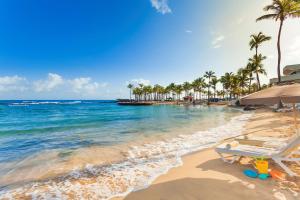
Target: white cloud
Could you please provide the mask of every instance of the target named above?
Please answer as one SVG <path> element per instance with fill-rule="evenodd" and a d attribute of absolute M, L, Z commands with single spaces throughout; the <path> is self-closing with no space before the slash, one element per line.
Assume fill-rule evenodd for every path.
<path fill-rule="evenodd" d="M 135 85 L 133 86 L 138 86 L 140 84 L 146 85 L 150 85 L 151 81 L 150 83 L 150 80 L 148 80 L 141 78 L 137 78 L 139 79 L 133 79 L 129 81 L 126 82 L 126 85 L 130 84 L 128 83 Z"/>
<path fill-rule="evenodd" d="M 47 77 L 43 79 L 35 81 L 34 80 L 30 81 L 25 78 L 16 75 L 14 76 L 6 76 L 0 77 L 0 98 L 10 98 L 14 99 L 23 98 L 28 98 L 47 99 L 51 98 L 55 99 L 72 98 L 76 99 L 77 98 L 99 98 L 107 93 L 108 88 L 107 87 L 108 83 L 102 83 L 95 81 L 93 81 L 91 77 L 76 77 L 72 79 L 68 79 L 58 74 L 54 73 L 49 73 Z M 106 90 L 102 90 L 105 88 Z"/>
<path fill-rule="evenodd" d="M 45 80 L 40 80 L 33 83 L 36 92 L 41 92 L 50 91 L 59 86 L 63 84 L 64 82 L 63 78 L 60 75 L 52 73 L 49 73 L 47 79 Z"/>
<path fill-rule="evenodd" d="M 91 78 L 89 77 L 79 77 L 81 78 L 76 78 L 72 80 L 69 81 L 74 92 L 79 93 L 84 93 L 93 94 L 97 93 L 98 89 L 103 88 L 107 86 L 107 83 L 101 83 L 101 84 L 97 82 L 93 82 Z"/>
<path fill-rule="evenodd" d="M 26 83 L 26 79 L 22 77 L 16 75 L 14 76 L 6 76 L 0 77 L 0 90 L 1 92 L 14 91 L 23 91 L 27 89 Z"/>
<path fill-rule="evenodd" d="M 213 49 L 214 48 L 220 48 L 221 46 L 222 41 L 226 38 L 225 37 L 224 35 L 218 35 L 216 36 L 215 36 L 212 42 Z"/>
<path fill-rule="evenodd" d="M 163 14 L 171 13 L 172 11 L 168 4 L 168 0 L 150 0 L 152 5 L 152 7 L 154 7 L 157 11 L 158 12 L 162 13 Z"/>
<path fill-rule="evenodd" d="M 190 30 L 185 30 L 186 33 L 191 34 L 193 32 Z"/>

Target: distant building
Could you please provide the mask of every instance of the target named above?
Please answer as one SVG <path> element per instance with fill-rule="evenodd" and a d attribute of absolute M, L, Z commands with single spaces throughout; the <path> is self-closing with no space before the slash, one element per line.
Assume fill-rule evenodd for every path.
<path fill-rule="evenodd" d="M 288 65 L 284 67 L 283 72 L 284 76 L 281 76 L 281 82 L 284 83 L 300 83 L 300 64 L 295 64 L 297 65 Z M 270 84 L 276 84 L 278 82 L 278 78 L 274 78 L 270 79 Z"/>

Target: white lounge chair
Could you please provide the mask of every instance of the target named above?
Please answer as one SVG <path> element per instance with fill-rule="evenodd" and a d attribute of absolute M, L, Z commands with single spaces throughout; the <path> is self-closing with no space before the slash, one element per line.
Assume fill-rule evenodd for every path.
<path fill-rule="evenodd" d="M 238 141 L 241 144 L 249 145 L 260 146 L 270 148 L 283 148 L 281 147 L 287 144 L 297 136 L 287 137 L 281 138 L 273 137 L 259 136 L 251 135 L 247 135 L 245 136 L 240 136 L 235 138 L 234 140 Z"/>
<path fill-rule="evenodd" d="M 299 149 L 300 141 L 300 137 L 298 136 L 293 139 L 287 144 L 280 148 L 275 148 L 261 147 L 246 145 L 238 145 L 234 147 L 232 147 L 228 144 L 224 143 L 220 145 L 215 148 L 216 152 L 220 155 L 223 161 L 231 164 L 238 160 L 242 157 L 262 157 L 273 160 L 280 166 L 291 176 L 299 176 L 286 166 L 282 161 L 287 161 L 296 162 L 300 167 L 300 157 L 296 158 L 292 156 L 295 155 L 300 155 L 300 147 Z M 229 160 L 224 157 L 223 154 L 226 154 L 233 155 L 233 159 Z"/>

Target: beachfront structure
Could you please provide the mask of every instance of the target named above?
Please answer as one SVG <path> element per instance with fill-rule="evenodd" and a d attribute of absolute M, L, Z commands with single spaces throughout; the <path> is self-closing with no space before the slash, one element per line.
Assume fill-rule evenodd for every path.
<path fill-rule="evenodd" d="M 284 67 L 283 72 L 284 76 L 281 76 L 281 82 L 284 83 L 300 83 L 300 64 L 297 64 L 293 65 L 288 65 Z M 270 79 L 270 84 L 276 84 L 278 82 L 278 78 L 274 78 Z"/>
<path fill-rule="evenodd" d="M 193 101 L 193 97 L 191 96 L 187 96 L 183 97 L 184 101 L 187 102 L 192 102 Z"/>

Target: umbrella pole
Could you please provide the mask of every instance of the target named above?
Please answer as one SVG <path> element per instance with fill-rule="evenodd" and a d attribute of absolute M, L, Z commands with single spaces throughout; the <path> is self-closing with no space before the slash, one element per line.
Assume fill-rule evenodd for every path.
<path fill-rule="evenodd" d="M 297 133 L 298 133 L 298 129 L 297 118 L 297 112 L 295 103 L 293 103 L 293 109 L 294 117 L 294 121 L 296 132 Z"/>

